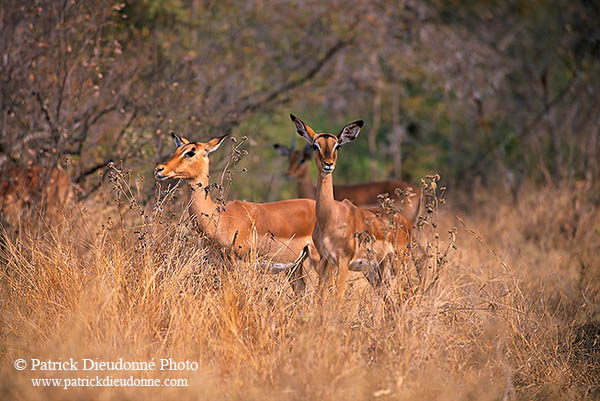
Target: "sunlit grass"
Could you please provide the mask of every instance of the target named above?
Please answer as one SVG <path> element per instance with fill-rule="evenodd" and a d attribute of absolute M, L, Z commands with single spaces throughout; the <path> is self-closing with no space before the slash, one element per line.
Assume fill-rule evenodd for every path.
<path fill-rule="evenodd" d="M 2 254 L 1 307 L 2 368 L 0 391 L 3 399 L 207 399 L 371 399 L 432 400 L 567 399 L 599 397 L 600 270 L 598 264 L 600 237 L 595 231 L 600 214 L 586 192 L 548 188 L 524 191 L 517 205 L 491 192 L 479 192 L 473 209 L 458 211 L 443 205 L 435 212 L 435 230 L 423 231 L 429 242 L 438 234 L 441 250 L 449 244 L 448 230 L 457 226 L 456 251 L 450 252 L 433 285 L 407 280 L 418 275 L 413 265 L 392 281 L 389 307 L 383 316 L 378 314 L 378 301 L 373 290 L 356 273 L 340 308 L 314 295 L 315 274 L 309 273 L 309 293 L 302 299 L 295 298 L 284 275 L 265 275 L 244 261 L 229 259 L 209 241 L 202 239 L 184 213 L 168 213 L 170 200 L 152 210 L 134 202 L 135 195 L 122 185 L 120 206 L 95 201 L 73 207 L 58 225 L 41 227 L 33 217 L 17 232 L 6 233 Z M 14 370 L 13 361 L 18 358 L 119 360 L 144 361 L 163 358 L 198 362 L 198 371 L 110 372 L 38 372 Z M 107 374 L 117 377 L 189 378 L 188 388 L 82 387 L 67 390 L 31 387 L 31 377 L 68 377 Z"/>

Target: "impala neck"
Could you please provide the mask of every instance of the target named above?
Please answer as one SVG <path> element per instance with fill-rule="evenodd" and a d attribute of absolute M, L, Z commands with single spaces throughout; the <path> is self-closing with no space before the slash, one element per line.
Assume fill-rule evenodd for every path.
<path fill-rule="evenodd" d="M 297 188 L 298 196 L 301 198 L 315 199 L 316 187 L 314 183 L 310 174 L 310 170 L 306 169 L 304 173 L 298 180 Z"/>
<path fill-rule="evenodd" d="M 217 204 L 213 202 L 210 196 L 210 192 L 205 191 L 209 184 L 209 177 L 207 175 L 190 181 L 189 183 L 191 194 L 191 208 L 192 212 L 196 217 L 199 223 L 205 231 L 215 225 L 210 223 L 214 221 L 214 216 L 218 213 L 217 208 Z"/>
<path fill-rule="evenodd" d="M 315 201 L 316 199 L 316 211 L 317 221 L 321 221 L 330 219 L 335 203 L 333 191 L 333 187 L 332 174 L 328 174 L 323 177 L 320 172 L 317 182 L 316 193 Z"/>

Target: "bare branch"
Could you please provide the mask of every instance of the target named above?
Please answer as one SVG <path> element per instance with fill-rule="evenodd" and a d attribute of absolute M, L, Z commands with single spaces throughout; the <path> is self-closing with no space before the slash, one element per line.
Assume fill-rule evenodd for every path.
<path fill-rule="evenodd" d="M 36 91 L 33 91 L 32 94 L 37 100 L 39 104 L 44 115 L 45 119 L 48 123 L 51 129 L 53 130 L 56 128 L 51 120 L 50 114 L 44 103 L 40 93 Z"/>
<path fill-rule="evenodd" d="M 75 180 L 76 183 L 79 183 L 86 178 L 86 177 L 107 166 L 112 162 L 113 162 L 113 158 L 109 158 L 89 168 L 80 174 L 79 174 Z"/>
<path fill-rule="evenodd" d="M 286 93 L 301 86 L 310 80 L 341 50 L 346 46 L 351 43 L 352 40 L 339 40 L 322 56 L 312 68 L 303 75 L 297 78 L 283 84 L 274 90 L 267 94 L 262 96 L 258 94 L 249 96 L 247 98 L 257 97 L 261 97 L 259 101 L 250 102 L 239 110 L 230 113 L 231 117 L 230 123 L 234 124 L 245 113 L 254 111 L 266 105 L 275 101 L 281 96 Z"/>
<path fill-rule="evenodd" d="M 560 103 L 571 88 L 575 82 L 577 76 L 573 76 L 569 81 L 554 98 L 545 105 L 531 120 L 521 131 L 516 137 L 516 138 L 521 140 L 529 136 L 533 131 L 533 130 L 554 107 Z M 514 137 L 505 136 L 504 138 L 494 144 L 484 152 L 481 157 L 459 172 L 457 175 L 459 179 L 464 176 L 468 172 L 479 171 L 483 167 L 483 163 L 499 148 L 507 143 L 509 139 L 515 138 Z"/>

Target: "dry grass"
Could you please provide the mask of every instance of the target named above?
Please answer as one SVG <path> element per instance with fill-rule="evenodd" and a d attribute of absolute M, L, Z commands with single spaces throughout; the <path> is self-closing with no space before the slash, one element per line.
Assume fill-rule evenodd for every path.
<path fill-rule="evenodd" d="M 376 314 L 378 300 L 362 278 L 353 281 L 341 310 L 317 301 L 312 291 L 303 299 L 295 300 L 284 276 L 269 276 L 250 268 L 250 262 L 230 261 L 196 234 L 189 219 L 139 205 L 125 181 L 116 182 L 120 207 L 93 202 L 75 206 L 69 217 L 51 229 L 32 218 L 17 233 L 6 234 L 0 290 L 1 352 L 0 398 L 5 399 L 254 399 L 258 400 L 351 399 L 411 400 L 600 399 L 600 352 L 600 234 L 600 212 L 588 192 L 548 188 L 525 191 L 517 205 L 482 190 L 469 210 L 454 213 L 448 205 L 433 213 L 437 228 L 423 231 L 431 242 L 438 231 L 441 251 L 448 247 L 448 230 L 457 225 L 457 247 L 437 269 L 434 285 L 406 281 L 417 276 L 416 269 L 396 277 L 391 289 L 392 308 L 382 317 Z M 103 372 L 38 372 L 14 370 L 15 358 L 72 359 L 147 361 L 162 358 L 200 363 L 197 371 L 125 372 L 124 377 L 189 378 L 189 388 L 36 388 L 31 385 L 31 377 L 86 377 Z M 120 372 L 104 372 L 118 378 Z M 454 218 L 461 214 L 464 225 Z"/>

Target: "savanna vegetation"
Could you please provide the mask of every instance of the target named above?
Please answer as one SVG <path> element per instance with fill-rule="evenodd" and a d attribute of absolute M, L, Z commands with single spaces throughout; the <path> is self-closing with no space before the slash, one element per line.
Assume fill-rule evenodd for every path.
<path fill-rule="evenodd" d="M 361 1 L 260 1 L 140 0 L 135 2 L 5 0 L 0 6 L 0 146 L 2 213 L 0 289 L 0 393 L 3 399 L 429 399 L 433 400 L 600 399 L 600 80 L 600 4 L 596 1 Z M 291 111 L 319 130 L 335 133 L 349 121 L 366 120 L 361 137 L 341 149 L 333 181 L 345 184 L 397 178 L 423 187 L 427 204 L 413 232 L 418 245 L 390 282 L 385 305 L 359 273 L 351 276 L 342 304 L 318 297 L 316 272 L 308 270 L 308 292 L 296 298 L 284 274 L 270 275 L 255 267 L 257 254 L 240 261 L 199 231 L 188 211 L 188 189 L 179 182 L 155 182 L 152 169 L 175 151 L 169 131 L 200 142 L 228 133 L 233 138 L 210 156 L 214 198 L 271 201 L 296 197 L 296 184 L 283 178 L 287 162 L 272 149 L 274 143 L 304 147 L 288 118 Z M 14 369 L 17 358 L 146 361 L 164 359 L 198 362 L 198 369 L 174 371 L 45 372 Z M 187 387 L 76 387 L 68 389 L 34 386 L 31 379 L 98 376 L 189 379 Z M 48 190 L 43 183 L 71 182 L 58 190 Z"/>

